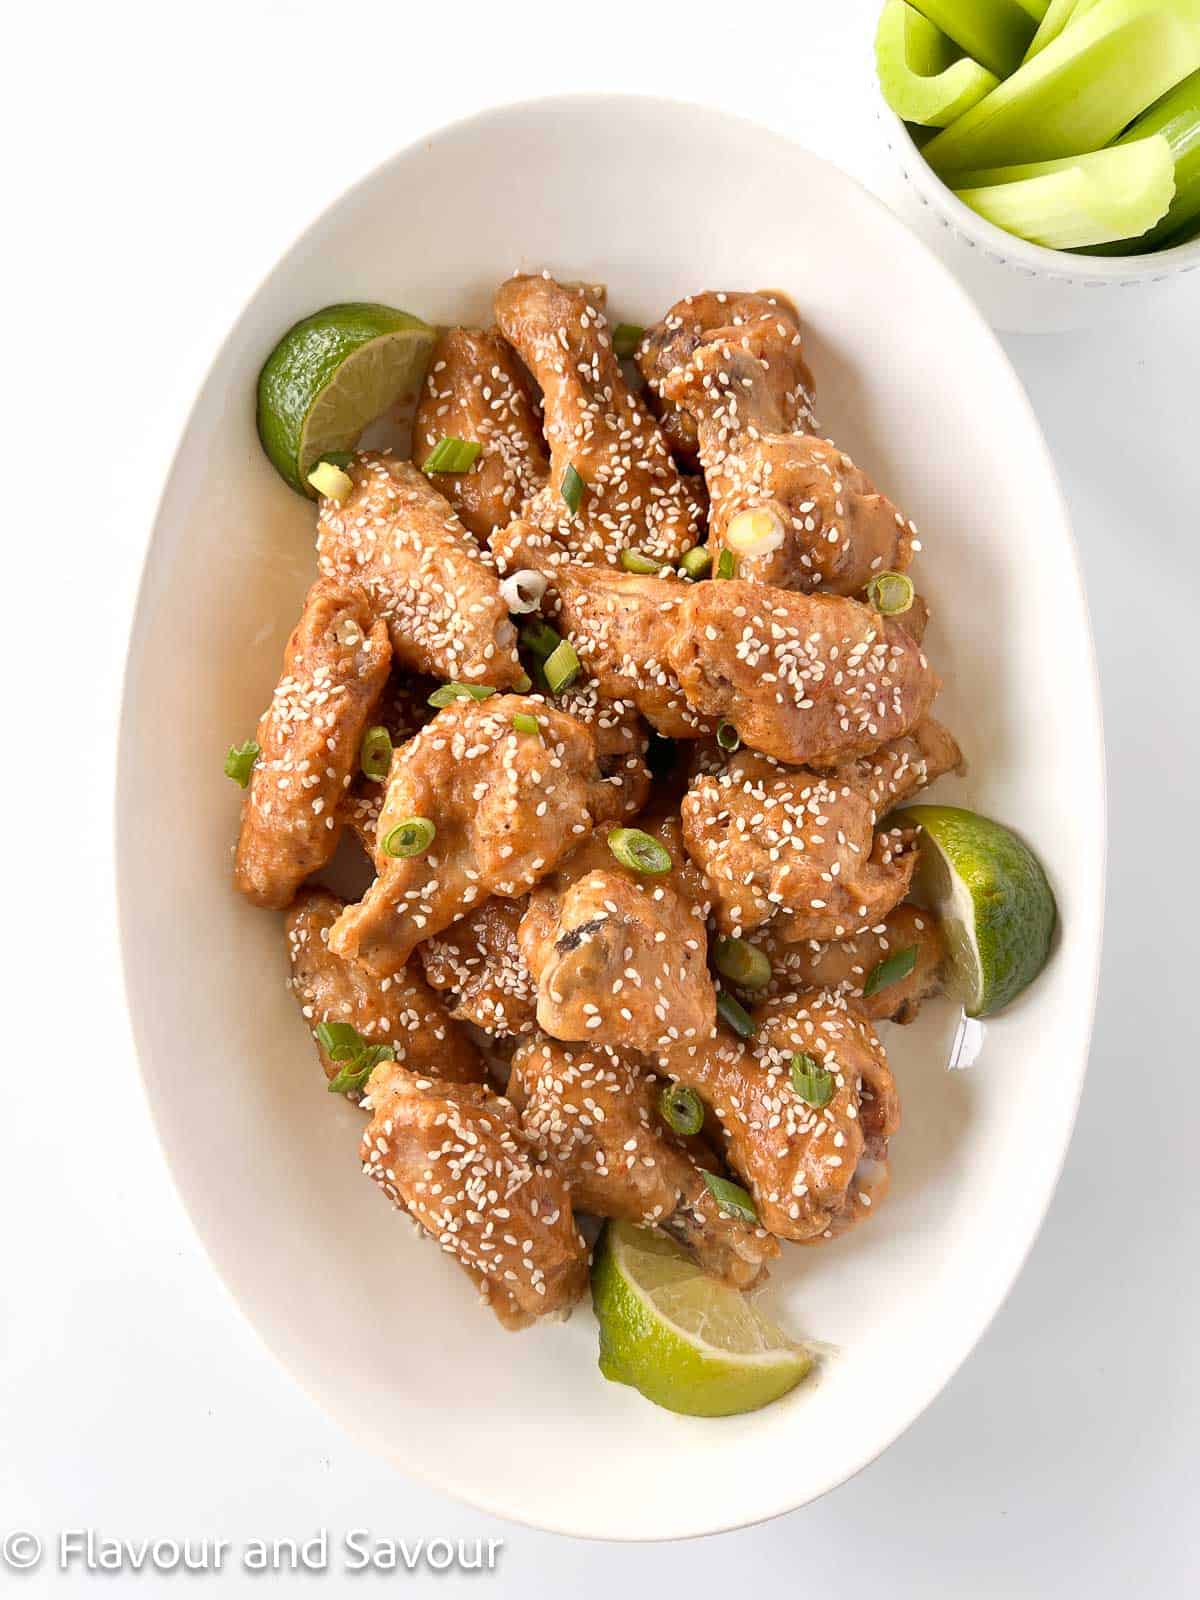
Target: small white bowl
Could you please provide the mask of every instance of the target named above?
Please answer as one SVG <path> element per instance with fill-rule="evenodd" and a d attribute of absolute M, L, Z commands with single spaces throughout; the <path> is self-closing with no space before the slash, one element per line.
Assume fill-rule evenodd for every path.
<path fill-rule="evenodd" d="M 926 163 L 903 120 L 881 102 L 877 117 L 892 160 L 884 193 L 889 202 L 962 281 L 994 328 L 1012 332 L 1059 332 L 1105 324 L 1150 301 L 1179 276 L 1200 269 L 1200 239 L 1154 253 L 1121 257 L 1096 257 L 1049 249 L 1020 239 L 993 225 L 960 201 Z"/>
<path fill-rule="evenodd" d="M 941 1390 L 994 1315 L 1029 1250 L 1062 1165 L 1085 1068 L 1102 919 L 1104 778 L 1097 687 L 1086 609 L 1064 504 L 1034 414 L 1003 352 L 957 283 L 888 210 L 833 167 L 762 128 L 694 106 L 600 95 L 516 105 L 447 128 L 401 152 L 337 200 L 280 259 L 216 354 L 172 463 L 148 554 L 129 655 L 117 805 L 121 929 L 131 1010 L 149 1098 L 177 1184 L 213 1261 L 266 1343 L 338 1420 L 395 1465 L 496 1514 L 579 1536 L 655 1539 L 710 1533 L 793 1509 L 845 1480 L 883 1450 Z M 876 1219 L 826 1246 L 785 1251 L 764 1304 L 793 1330 L 839 1347 L 818 1380 L 756 1415 L 712 1421 L 675 1417 L 599 1376 L 595 1319 L 584 1304 L 568 1322 L 511 1336 L 477 1306 L 467 1280 L 359 1172 L 360 1111 L 326 1091 L 305 1024 L 288 993 L 281 920 L 240 900 L 229 877 L 240 794 L 221 772 L 225 749 L 254 729 L 313 568 L 314 507 L 285 488 L 259 449 L 254 422 L 255 375 L 280 334 L 301 316 L 335 300 L 380 299 L 442 321 L 486 317 L 494 286 L 515 267 L 607 282 L 615 319 L 648 323 L 684 292 L 774 285 L 793 297 L 804 320 L 823 422 L 921 525 L 927 544 L 915 573 L 935 612 L 928 647 L 947 684 L 938 708 L 966 746 L 972 770 L 948 795 L 1015 824 L 1042 854 L 1057 894 L 1063 930 L 1051 965 L 1019 1004 L 987 1026 L 982 1059 L 971 1073 L 944 1071 L 955 1015 L 949 1001 L 932 1002 L 914 1027 L 887 1031 L 904 1109 L 889 1198 Z"/>

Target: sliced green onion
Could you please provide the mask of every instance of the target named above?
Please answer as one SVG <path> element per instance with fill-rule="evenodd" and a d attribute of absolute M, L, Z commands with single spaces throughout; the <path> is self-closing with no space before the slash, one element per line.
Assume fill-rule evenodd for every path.
<path fill-rule="evenodd" d="M 580 663 L 576 652 L 570 641 L 563 639 L 545 660 L 544 668 L 547 683 L 551 693 L 557 695 L 561 693 L 573 683 L 580 674 Z"/>
<path fill-rule="evenodd" d="M 614 353 L 621 359 L 632 359 L 644 336 L 645 330 L 640 326 L 621 322 L 613 330 L 612 341 Z"/>
<path fill-rule="evenodd" d="M 561 495 L 572 516 L 578 513 L 586 484 L 572 462 L 566 468 L 560 486 Z"/>
<path fill-rule="evenodd" d="M 717 579 L 733 579 L 736 573 L 737 565 L 734 553 L 728 549 L 723 549 L 720 553 L 717 564 L 715 575 Z"/>
<path fill-rule="evenodd" d="M 224 771 L 226 776 L 234 781 L 242 788 L 246 788 L 249 783 L 253 767 L 261 752 L 261 746 L 255 741 L 247 741 L 239 746 L 231 746 L 224 761 Z"/>
<path fill-rule="evenodd" d="M 741 1186 L 701 1168 L 701 1174 L 710 1193 L 720 1209 L 725 1212 L 736 1216 L 749 1223 L 758 1223 L 758 1215 L 751 1195 Z"/>
<path fill-rule="evenodd" d="M 1174 193 L 1174 165 L 1169 144 L 1162 135 L 1154 135 L 1129 145 L 1115 146 L 1079 156 L 1009 168 L 990 169 L 955 176 L 955 195 L 982 217 L 1014 235 L 1048 248 L 1068 249 L 1101 244 L 1143 234 L 1166 214 Z"/>
<path fill-rule="evenodd" d="M 405 820 L 389 831 L 382 843 L 383 853 L 392 858 L 407 858 L 416 856 L 428 849 L 436 834 L 436 826 L 429 818 L 413 817 Z"/>
<path fill-rule="evenodd" d="M 711 567 L 711 554 L 706 546 L 697 545 L 686 551 L 681 558 L 680 567 L 689 580 L 698 581 L 708 573 Z"/>
<path fill-rule="evenodd" d="M 368 1048 L 368 1041 L 350 1024 L 339 1022 L 322 1022 L 314 1030 L 319 1043 L 331 1059 L 341 1061 L 350 1059 Z"/>
<path fill-rule="evenodd" d="M 365 730 L 360 747 L 360 767 L 364 776 L 373 781 L 383 781 L 388 777 L 393 750 L 390 734 L 386 726 L 376 725 Z"/>
<path fill-rule="evenodd" d="M 533 682 L 530 676 L 526 673 L 522 672 L 513 685 L 514 691 L 518 693 L 527 693 L 533 686 Z"/>
<path fill-rule="evenodd" d="M 739 1038 L 749 1039 L 755 1031 L 755 1023 L 749 1014 L 732 995 L 722 990 L 717 997 L 716 1008 L 719 1015 Z"/>
<path fill-rule="evenodd" d="M 797 1095 L 806 1103 L 818 1109 L 828 1104 L 835 1092 L 834 1075 L 807 1052 L 799 1052 L 792 1056 L 790 1066 L 792 1085 Z"/>
<path fill-rule="evenodd" d="M 451 682 L 441 686 L 429 696 L 427 702 L 429 706 L 440 709 L 445 707 L 460 699 L 471 699 L 477 701 L 483 701 L 495 695 L 498 691 L 493 687 L 465 684 L 458 682 Z"/>
<path fill-rule="evenodd" d="M 923 148 L 923 154 L 933 169 L 943 176 L 972 169 L 1034 163 L 1100 151 L 1136 117 L 1200 66 L 1200 19 L 1193 0 L 1100 0 L 1080 14 L 1078 10 L 1059 36 Z"/>
<path fill-rule="evenodd" d="M 630 869 L 646 875 L 660 875 L 671 871 L 673 864 L 670 853 L 661 842 L 642 830 L 631 828 L 618 828 L 609 832 L 607 841 L 610 849 L 620 863 Z"/>
<path fill-rule="evenodd" d="M 875 575 L 867 585 L 866 592 L 869 603 L 883 615 L 898 615 L 907 612 L 912 606 L 915 595 L 914 584 L 905 574 L 887 571 Z"/>
<path fill-rule="evenodd" d="M 445 436 L 440 439 L 424 462 L 422 470 L 428 475 L 435 473 L 461 474 L 469 470 L 478 458 L 482 449 L 481 443 Z"/>
<path fill-rule="evenodd" d="M 387 1044 L 373 1045 L 350 1024 L 322 1022 L 315 1030 L 318 1042 L 331 1060 L 342 1064 L 327 1086 L 330 1093 L 355 1093 L 361 1090 L 376 1065 L 383 1060 L 395 1061 L 395 1049 Z"/>
<path fill-rule="evenodd" d="M 1118 142 L 1122 145 L 1156 134 L 1166 137 L 1174 163 L 1175 195 L 1165 215 L 1147 233 L 1105 250 L 1106 254 L 1140 253 L 1157 249 L 1168 241 L 1183 242 L 1172 237 L 1200 217 L 1200 73 L 1198 69 L 1141 116 Z"/>
<path fill-rule="evenodd" d="M 867 976 L 863 986 L 863 997 L 870 997 L 886 987 L 902 980 L 911 974 L 915 967 L 918 950 L 916 944 L 892 953 L 875 965 Z"/>
<path fill-rule="evenodd" d="M 741 989 L 753 991 L 765 987 L 771 979 L 772 969 L 768 957 L 759 949 L 742 938 L 724 937 L 717 940 L 714 949 L 714 965 L 722 977 L 737 985 Z"/>
<path fill-rule="evenodd" d="M 522 626 L 520 633 L 520 644 L 540 660 L 548 658 L 562 642 L 561 636 L 541 618 L 534 619 Z"/>
<path fill-rule="evenodd" d="M 734 753 L 740 748 L 741 738 L 735 726 L 726 720 L 722 719 L 718 723 L 715 736 L 719 747 L 728 753 Z"/>
<path fill-rule="evenodd" d="M 691 1089 L 681 1084 L 669 1084 L 662 1089 L 659 1099 L 660 1114 L 674 1132 L 682 1137 L 689 1137 L 699 1132 L 704 1123 L 704 1106 L 698 1095 Z"/>
<path fill-rule="evenodd" d="M 659 573 L 666 564 L 635 550 L 626 548 L 621 550 L 619 560 L 620 567 L 627 572 L 640 575 L 651 575 Z"/>
<path fill-rule="evenodd" d="M 519 713 L 512 716 L 513 727 L 516 732 L 528 735 L 536 735 L 540 737 L 540 728 L 536 717 L 526 713 Z"/>
<path fill-rule="evenodd" d="M 1035 32 L 1036 21 L 1017 0 L 910 0 L 914 8 L 973 59 L 999 78 L 1004 78 L 1018 67 Z"/>

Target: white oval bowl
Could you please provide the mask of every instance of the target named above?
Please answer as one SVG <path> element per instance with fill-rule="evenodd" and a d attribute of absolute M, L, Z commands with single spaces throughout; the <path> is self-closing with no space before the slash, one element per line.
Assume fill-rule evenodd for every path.
<path fill-rule="evenodd" d="M 831 166 L 758 127 L 701 109 L 657 100 L 590 97 L 512 106 L 451 127 L 402 152 L 345 194 L 298 240 L 254 296 L 215 358 L 171 466 L 149 550 L 130 648 L 117 795 L 121 923 L 130 1006 L 148 1094 L 180 1192 L 215 1265 L 269 1348 L 346 1428 L 399 1467 L 493 1513 L 573 1535 L 654 1539 L 710 1533 L 784 1513 L 840 1483 L 881 1452 L 940 1391 L 995 1313 L 1031 1245 L 1063 1161 L 1084 1072 L 1102 925 L 1103 767 L 1096 681 L 1085 603 L 1064 505 L 1038 424 L 1003 353 L 957 284 L 887 210 Z M 239 901 L 228 876 L 240 796 L 222 774 L 224 749 L 254 728 L 312 569 L 313 509 L 287 490 L 261 454 L 254 428 L 255 374 L 279 335 L 300 316 L 335 300 L 377 298 L 443 321 L 486 316 L 492 287 L 514 267 L 607 282 L 616 319 L 649 322 L 682 293 L 708 286 L 778 286 L 794 296 L 808 329 L 824 424 L 922 524 L 921 584 L 937 611 L 929 648 L 949 682 L 940 706 L 970 753 L 971 775 L 942 792 L 1016 824 L 1043 855 L 1058 896 L 1064 930 L 1048 970 L 1021 1002 L 987 1029 L 983 1061 L 971 1074 L 944 1072 L 952 1007 L 937 1001 L 914 1028 L 888 1030 L 905 1109 L 890 1198 L 877 1219 L 825 1248 L 788 1250 L 764 1297 L 769 1308 L 799 1332 L 839 1346 L 819 1380 L 759 1414 L 714 1422 L 676 1417 L 599 1377 L 595 1323 L 586 1305 L 568 1323 L 508 1336 L 476 1304 L 466 1279 L 386 1204 L 357 1168 L 358 1111 L 327 1094 L 286 980 L 280 921 Z"/>
<path fill-rule="evenodd" d="M 892 163 L 885 192 L 887 200 L 965 285 L 992 326 L 1007 332 L 1054 333 L 1106 325 L 1158 298 L 1184 275 L 1200 270 L 1200 239 L 1155 252 L 1121 257 L 1086 256 L 1036 245 L 1005 232 L 960 201 L 923 158 L 903 120 L 880 101 L 878 120 Z M 1200 299 L 1200 279 L 1194 280 L 1193 291 Z"/>

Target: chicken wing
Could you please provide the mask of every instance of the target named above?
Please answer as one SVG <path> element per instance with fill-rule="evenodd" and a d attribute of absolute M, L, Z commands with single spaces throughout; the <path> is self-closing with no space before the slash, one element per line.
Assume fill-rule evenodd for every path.
<path fill-rule="evenodd" d="M 775 290 L 750 293 L 706 291 L 677 302 L 657 324 L 647 330 L 637 351 L 637 362 L 652 398 L 650 402 L 676 455 L 692 466 L 700 464 L 700 447 L 695 416 L 662 395 L 663 381 L 676 369 L 686 367 L 698 347 L 718 330 L 737 329 L 738 348 L 747 355 L 743 380 L 749 378 L 754 408 L 773 431 L 811 433 L 817 431 L 813 409 L 816 386 L 803 356 L 799 321 L 794 306 Z"/>
<path fill-rule="evenodd" d="M 624 547 L 672 564 L 702 537 L 701 503 L 693 486 L 680 475 L 659 426 L 628 388 L 612 347 L 605 319 L 584 288 L 563 286 L 547 276 L 515 276 L 498 289 L 493 306 L 498 327 L 536 376 L 543 393 L 546 436 L 550 451 L 550 480 L 523 510 L 525 521 L 492 537 L 492 547 L 505 569 L 562 562 L 615 563 Z M 582 480 L 582 498 L 573 512 L 563 492 L 564 478 L 572 471 Z"/>
<path fill-rule="evenodd" d="M 753 751 L 740 751 L 722 770 L 695 778 L 681 804 L 683 835 L 689 853 L 705 874 L 719 930 L 736 936 L 772 921 L 781 939 L 836 939 L 878 923 L 907 893 L 916 863 L 915 830 L 875 831 L 876 810 L 872 803 L 835 773 L 829 777 L 783 765 Z"/>
<path fill-rule="evenodd" d="M 846 994 L 871 1021 L 891 1020 L 904 1025 L 915 1020 L 924 999 L 943 991 L 948 959 L 944 939 L 932 914 L 906 902 L 892 909 L 881 923 L 846 940 L 785 942 L 770 924 L 760 931 L 752 941 L 772 962 L 772 979 L 762 992 L 766 999 L 816 987 Z M 911 949 L 915 952 L 914 966 L 907 975 L 889 982 L 867 998 L 862 994 L 867 978 L 887 957 Z"/>
<path fill-rule="evenodd" d="M 428 695 L 439 686 L 434 679 L 414 677 L 406 673 L 393 673 L 381 699 L 371 713 L 371 724 L 385 727 L 394 748 L 410 740 L 435 714 L 428 704 Z M 342 804 L 340 817 L 358 839 L 369 860 L 375 862 L 378 820 L 386 789 L 386 778 L 372 778 L 359 769 Z"/>
<path fill-rule="evenodd" d="M 745 1042 L 720 1029 L 712 1042 L 675 1051 L 660 1064 L 671 1077 L 693 1088 L 716 1114 L 726 1136 L 726 1160 L 751 1190 L 761 1224 L 780 1237 L 805 1242 L 831 1237 L 865 1214 L 886 1193 L 888 1142 L 899 1123 L 898 1096 L 882 1045 L 869 1021 L 842 995 L 812 991 L 766 1001 L 752 1012 L 756 1032 Z M 804 1098 L 793 1077 L 793 1058 L 804 1056 L 799 1066 L 809 1074 L 814 1063 L 828 1101 L 818 1107 Z"/>
<path fill-rule="evenodd" d="M 602 698 L 596 681 L 580 679 L 553 699 L 553 705 L 579 720 L 591 732 L 596 743 L 601 775 L 614 791 L 612 814 L 626 818 L 636 816 L 646 804 L 650 792 L 651 776 L 645 760 L 649 742 L 648 732 L 632 700 Z"/>
<path fill-rule="evenodd" d="M 397 1062 L 418 1072 L 436 1073 L 441 1079 L 458 1083 L 482 1083 L 485 1077 L 484 1062 L 475 1046 L 456 1025 L 413 961 L 393 977 L 377 978 L 360 966 L 344 961 L 328 949 L 328 933 L 344 907 L 340 899 L 322 889 L 303 890 L 289 911 L 285 922 L 291 971 L 290 986 L 313 1033 L 321 1023 L 340 1022 L 349 1024 L 370 1043 L 392 1045 Z M 327 1078 L 332 1079 L 340 1069 L 317 1040 L 318 1054 Z"/>
<path fill-rule="evenodd" d="M 538 1164 L 509 1101 L 477 1085 L 448 1084 L 385 1061 L 371 1074 L 363 1104 L 372 1113 L 360 1147 L 364 1171 L 461 1265 L 505 1328 L 520 1329 L 547 1315 L 567 1313 L 581 1296 L 588 1282 L 588 1249 L 574 1222 L 567 1187 L 558 1171 Z"/>
<path fill-rule="evenodd" d="M 491 893 L 518 898 L 545 875 L 600 821 L 613 816 L 614 792 L 600 775 L 594 738 L 582 724 L 534 697 L 509 695 L 483 700 L 455 700 L 393 756 L 387 793 L 379 819 L 379 845 L 400 825 L 417 818 L 434 823 L 437 832 L 428 848 L 411 856 L 378 856 L 382 869 L 362 902 L 346 908 L 329 938 L 332 950 L 385 976 L 400 971 L 419 942 L 442 930 Z M 539 732 L 521 731 L 514 718 L 534 718 Z"/>
<path fill-rule="evenodd" d="M 915 527 L 875 488 L 844 451 L 811 433 L 811 379 L 801 356 L 799 332 L 783 312 L 756 296 L 707 294 L 680 302 L 646 338 L 642 351 L 642 369 L 661 400 L 692 416 L 710 500 L 709 543 L 715 552 L 728 547 L 738 555 L 740 577 L 807 592 L 818 589 L 845 595 L 859 594 L 875 572 L 907 568 L 916 549 Z"/>
<path fill-rule="evenodd" d="M 235 864 L 235 886 L 258 906 L 278 910 L 288 905 L 303 880 L 331 860 L 340 834 L 340 809 L 357 767 L 362 732 L 387 680 L 391 653 L 385 625 L 373 620 L 367 595 L 356 583 L 319 581 L 309 590 L 301 617 L 286 646 L 282 675 L 255 735 L 261 751 L 255 763 L 244 803 Z"/>
<path fill-rule="evenodd" d="M 716 996 L 706 963 L 708 903 L 702 880 L 685 854 L 678 819 L 667 815 L 642 827 L 666 847 L 673 863 L 670 873 L 648 876 L 621 865 L 602 834 L 593 835 L 533 892 L 517 937 L 537 987 L 537 1019 L 542 1029 L 556 1039 L 579 1041 L 600 1038 L 617 1050 L 667 1049 L 679 1041 L 706 1038 L 714 1027 Z"/>
<path fill-rule="evenodd" d="M 465 473 L 433 473 L 430 480 L 454 508 L 466 529 L 483 545 L 496 529 L 505 527 L 548 480 L 549 463 L 527 376 L 508 343 L 493 329 L 451 328 L 440 334 L 413 425 L 413 461 L 422 468 L 443 437 L 479 442 L 483 449 L 472 467 Z"/>
<path fill-rule="evenodd" d="M 446 995 L 449 1014 L 457 1020 L 473 1023 L 494 1037 L 504 1038 L 531 1032 L 535 1026 L 536 986 L 520 948 L 516 931 L 528 907 L 528 897 L 509 899 L 493 897 L 417 947 L 430 986 Z"/>
<path fill-rule="evenodd" d="M 480 551 L 450 506 L 417 467 L 387 455 L 363 452 L 346 468 L 354 487 L 345 500 L 322 499 L 318 525 L 317 548 L 320 571 L 327 576 L 357 580 L 367 591 L 375 612 L 387 622 L 396 662 L 412 671 L 451 680 L 505 687 L 520 681 L 523 672 L 516 652 L 516 636 L 490 555 Z"/>
<path fill-rule="evenodd" d="M 600 1216 L 659 1226 L 687 1247 L 706 1270 L 739 1288 L 749 1288 L 765 1274 L 766 1263 L 779 1253 L 776 1241 L 765 1231 L 719 1209 L 687 1147 L 663 1121 L 658 1107 L 663 1082 L 604 1045 L 571 1047 L 539 1036 L 522 1043 L 514 1056 L 507 1095 L 520 1112 L 521 1125 L 543 1163 L 562 1173 L 576 1208 Z"/>
<path fill-rule="evenodd" d="M 926 716 L 906 735 L 890 741 L 875 751 L 837 768 L 832 776 L 856 789 L 875 809 L 877 816 L 882 816 L 943 775 L 966 770 L 961 750 L 949 729 L 931 716 Z"/>

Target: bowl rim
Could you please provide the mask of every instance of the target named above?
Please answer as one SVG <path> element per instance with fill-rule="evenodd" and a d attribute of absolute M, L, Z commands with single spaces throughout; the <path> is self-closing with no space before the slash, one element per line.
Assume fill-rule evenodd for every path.
<path fill-rule="evenodd" d="M 851 174 L 796 140 L 754 119 L 682 97 L 589 91 L 504 101 L 416 134 L 340 190 L 290 238 L 242 299 L 201 378 L 164 466 L 142 557 L 123 669 L 113 805 L 114 887 L 123 994 L 142 1092 L 168 1170 L 191 1231 L 234 1308 L 260 1344 L 324 1415 L 376 1459 L 463 1504 L 518 1525 L 585 1540 L 644 1543 L 672 1542 L 757 1526 L 810 1504 L 856 1477 L 901 1438 L 944 1391 L 982 1339 L 1014 1287 L 1041 1232 L 1071 1144 L 1088 1066 L 1100 974 L 1107 870 L 1107 777 L 1097 656 L 1078 547 L 1053 458 L 1030 399 L 997 336 L 955 275 L 901 218 Z M 1098 784 L 1094 799 L 1098 872 L 1085 876 L 1077 931 L 1090 952 L 1091 977 L 1080 1007 L 1080 1053 L 1060 1150 L 1044 1169 L 1036 1220 L 1007 1279 L 979 1298 L 973 1332 L 928 1388 L 914 1393 L 898 1430 L 875 1443 L 849 1468 L 827 1472 L 799 1499 L 785 1490 L 767 1499 L 760 1512 L 654 1534 L 603 1530 L 568 1519 L 523 1512 L 502 1496 L 467 1490 L 446 1474 L 419 1461 L 380 1450 L 378 1439 L 302 1369 L 296 1358 L 261 1327 L 206 1234 L 166 1133 L 165 1100 L 151 1079 L 149 1025 L 134 997 L 140 984 L 134 969 L 135 908 L 131 903 L 125 859 L 138 846 L 131 779 L 136 732 L 131 714 L 131 691 L 148 624 L 151 564 L 176 472 L 204 398 L 248 314 L 279 269 L 353 195 L 377 182 L 392 165 L 429 148 L 433 141 L 525 116 L 634 107 L 646 113 L 697 115 L 805 156 L 851 188 L 864 206 L 907 234 L 949 296 L 969 311 L 1011 382 L 1013 399 L 1029 423 L 1060 518 L 1083 624 L 1089 695 L 1078 716 L 1090 725 L 1088 743 L 1095 750 Z"/>
<path fill-rule="evenodd" d="M 988 259 L 1029 276 L 1090 288 L 1120 287 L 1164 281 L 1200 268 L 1200 237 L 1159 251 L 1113 257 L 1086 256 L 1034 244 L 1003 230 L 964 204 L 925 161 L 906 122 L 887 105 L 876 82 L 878 110 L 889 148 L 921 202 L 938 208 L 941 222 L 968 248 L 980 250 Z"/>

